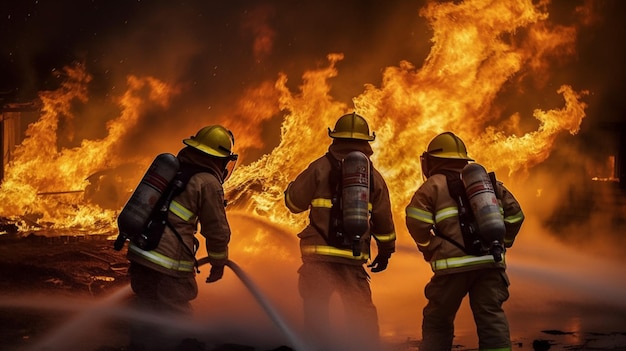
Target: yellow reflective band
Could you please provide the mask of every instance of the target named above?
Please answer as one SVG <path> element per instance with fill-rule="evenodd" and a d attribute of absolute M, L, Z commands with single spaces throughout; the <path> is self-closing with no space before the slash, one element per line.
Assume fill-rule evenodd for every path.
<path fill-rule="evenodd" d="M 227 252 L 208 252 L 208 256 L 211 258 L 216 259 L 224 259 L 228 258 Z"/>
<path fill-rule="evenodd" d="M 332 206 L 332 201 L 329 199 L 319 198 L 317 198 L 312 200 L 311 205 L 312 207 L 331 208 Z"/>
<path fill-rule="evenodd" d="M 331 208 L 332 207 L 332 203 L 331 199 L 319 198 L 317 198 L 312 200 L 311 205 L 313 207 L 327 208 Z M 368 203 L 368 211 L 372 212 L 373 205 L 370 203 Z"/>
<path fill-rule="evenodd" d="M 396 234 L 397 233 L 393 232 L 392 233 L 384 235 L 385 234 L 373 234 L 379 242 L 388 242 L 392 241 L 396 239 Z"/>
<path fill-rule="evenodd" d="M 329 208 L 333 207 L 333 203 L 330 199 L 326 199 L 318 198 L 317 199 L 313 199 L 313 201 L 311 201 L 311 206 L 316 207 Z M 371 212 L 373 207 L 371 202 L 367 202 L 367 210 Z M 294 206 L 294 208 L 298 208 L 296 207 Z"/>
<path fill-rule="evenodd" d="M 194 262 L 190 261 L 175 260 L 159 253 L 155 251 L 146 251 L 136 246 L 131 243 L 129 246 L 129 250 L 145 258 L 149 261 L 168 269 L 177 271 L 192 272 L 194 269 Z"/>
<path fill-rule="evenodd" d="M 434 222 L 432 218 L 432 213 L 419 209 L 412 207 L 407 207 L 406 212 L 407 217 L 412 218 L 416 220 L 430 224 L 434 224 Z"/>
<path fill-rule="evenodd" d="M 430 240 L 426 241 L 428 242 L 423 243 L 417 242 L 417 245 L 422 247 L 426 247 L 430 244 Z"/>
<path fill-rule="evenodd" d="M 289 208 L 299 213 L 305 211 L 305 209 L 301 209 L 292 202 L 288 193 L 286 193 L 285 200 L 288 208 Z"/>
<path fill-rule="evenodd" d="M 504 218 L 504 222 L 512 224 L 517 223 L 523 220 L 524 218 L 523 212 L 521 211 L 520 211 L 514 215 Z"/>
<path fill-rule="evenodd" d="M 451 268 L 455 268 L 480 264 L 487 263 L 494 263 L 495 261 L 493 255 L 475 256 L 469 256 L 455 257 L 446 259 L 442 259 L 435 261 L 431 262 L 431 267 L 433 271 L 443 270 Z M 504 253 L 502 256 L 502 262 L 504 262 Z"/>
<path fill-rule="evenodd" d="M 176 201 L 172 201 L 169 207 L 169 210 L 177 216 L 187 222 L 192 222 L 190 221 L 195 220 L 195 214 L 187 209 L 179 203 Z"/>
<path fill-rule="evenodd" d="M 301 249 L 303 254 L 313 254 L 339 257 L 358 260 L 365 260 L 369 259 L 369 253 L 362 253 L 358 256 L 353 256 L 352 250 L 339 249 L 335 247 L 330 246 L 314 245 L 309 246 L 302 246 Z"/>
<path fill-rule="evenodd" d="M 436 214 L 435 217 L 435 222 L 438 223 L 448 218 L 450 218 L 458 216 L 458 208 L 456 207 L 450 207 L 439 210 Z"/>

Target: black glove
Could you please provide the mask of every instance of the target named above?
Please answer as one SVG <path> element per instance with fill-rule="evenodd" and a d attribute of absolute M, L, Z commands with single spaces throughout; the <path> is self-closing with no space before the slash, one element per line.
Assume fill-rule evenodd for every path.
<path fill-rule="evenodd" d="M 388 265 L 388 263 L 390 256 L 388 255 L 384 255 L 378 254 L 374 260 L 367 267 L 371 268 L 371 272 L 380 272 L 386 269 Z"/>
<path fill-rule="evenodd" d="M 223 277 L 224 269 L 224 265 L 212 265 L 209 276 L 206 280 L 206 283 L 211 283 L 219 280 Z"/>

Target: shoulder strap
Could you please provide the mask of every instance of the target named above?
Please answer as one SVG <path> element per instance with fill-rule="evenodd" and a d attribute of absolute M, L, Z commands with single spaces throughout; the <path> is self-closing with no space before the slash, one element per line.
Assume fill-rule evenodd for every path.
<path fill-rule="evenodd" d="M 323 235 L 325 240 L 329 245 L 341 248 L 348 248 L 352 247 L 352 240 L 345 235 L 343 225 L 343 217 L 341 205 L 342 187 L 342 175 L 341 160 L 336 159 L 329 151 L 325 155 L 331 166 L 329 177 L 329 187 L 331 191 L 331 205 L 328 230 L 328 236 Z M 370 159 L 370 199 L 373 192 L 374 177 L 373 166 Z M 320 233 L 324 233 L 321 229 L 313 223 L 313 225 Z"/>
<path fill-rule="evenodd" d="M 337 159 L 328 151 L 325 155 L 331 166 L 329 174 L 329 187 L 331 191 L 331 204 L 327 237 L 323 237 L 329 245 L 337 247 L 342 247 L 347 245 L 347 238 L 345 241 L 344 239 L 342 215 L 340 203 L 342 183 L 341 165 L 341 161 Z"/>
<path fill-rule="evenodd" d="M 497 182 L 496 175 L 495 177 L 495 172 L 491 171 L 493 172 L 489 172 L 488 175 L 492 184 L 496 197 L 499 200 L 501 200 L 501 194 L 499 190 L 498 192 Z"/>
<path fill-rule="evenodd" d="M 464 242 L 463 249 L 467 254 L 478 254 L 480 251 L 480 242 L 476 233 L 474 216 L 466 194 L 465 187 L 460 177 L 460 173 L 446 170 L 440 170 L 435 173 L 445 175 L 450 196 L 454 199 L 457 204 L 458 210 L 459 221 Z M 460 244 L 448 237 L 444 236 L 439 233 L 440 236 L 456 245 L 458 247 L 462 246 Z"/>
<path fill-rule="evenodd" d="M 209 168 L 187 163 L 181 163 L 181 166 L 171 185 L 169 197 L 166 200 L 165 206 L 169 209 L 169 205 L 173 199 L 175 197 L 184 191 L 191 177 L 196 174 L 202 172 L 211 173 L 217 177 L 214 170 Z M 189 255 L 193 257 L 194 261 L 194 265 L 197 273 L 200 273 L 199 266 L 195 253 L 196 250 L 188 247 L 183 241 L 182 237 L 170 222 L 166 220 L 166 224 L 176 236 Z M 200 245 L 194 235 L 194 246 L 198 247 Z"/>
<path fill-rule="evenodd" d="M 196 174 L 203 172 L 212 174 L 219 179 L 219 177 L 214 169 L 193 164 L 185 163 L 181 163 L 179 172 L 177 174 L 174 180 L 175 183 L 176 181 L 180 182 L 175 185 L 177 189 L 174 189 L 174 196 L 180 194 L 185 188 L 191 177 Z"/>

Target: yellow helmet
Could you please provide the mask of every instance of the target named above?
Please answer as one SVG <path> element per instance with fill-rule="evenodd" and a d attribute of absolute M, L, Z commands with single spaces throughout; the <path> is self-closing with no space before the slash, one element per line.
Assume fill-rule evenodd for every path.
<path fill-rule="evenodd" d="M 207 154 L 215 157 L 236 160 L 238 155 L 234 154 L 232 151 L 234 144 L 234 137 L 231 131 L 220 125 L 214 125 L 210 126 L 204 127 L 198 131 L 196 135 L 183 140 L 183 143 Z"/>
<path fill-rule="evenodd" d="M 438 158 L 453 159 L 459 159 L 464 160 L 475 161 L 468 156 L 466 147 L 463 141 L 457 136 L 451 132 L 444 132 L 432 139 L 428 146 L 426 153 L 430 156 Z"/>
<path fill-rule="evenodd" d="M 361 116 L 354 113 L 344 115 L 337 120 L 334 130 L 328 129 L 328 134 L 331 138 L 348 139 L 353 139 L 371 141 L 375 140 L 375 133 L 369 134 L 369 127 L 367 121 Z"/>

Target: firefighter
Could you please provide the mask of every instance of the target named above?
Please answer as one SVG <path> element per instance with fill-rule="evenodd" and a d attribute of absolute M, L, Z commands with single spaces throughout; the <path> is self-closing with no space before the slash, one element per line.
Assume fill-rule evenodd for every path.
<path fill-rule="evenodd" d="M 195 234 L 200 222 L 200 233 L 204 238 L 211 268 L 206 282 L 211 283 L 221 279 L 228 259 L 228 249 L 231 233 L 225 210 L 223 183 L 233 170 L 238 156 L 233 153 L 234 137 L 230 131 L 218 124 L 201 128 L 196 135 L 183 140 L 185 147 L 180 150 L 177 156 L 182 174 L 188 173 L 188 181 L 181 193 L 174 197 L 167 215 L 167 225 L 156 249 L 147 252 L 130 242 L 127 256 L 130 261 L 129 271 L 135 304 L 137 308 L 160 314 L 191 314 L 190 301 L 196 298 L 198 291 L 196 279 L 195 254 L 199 244 Z M 138 325 L 131 330 L 131 349 L 172 349 L 169 340 L 160 338 L 168 332 L 155 331 L 149 326 Z"/>
<path fill-rule="evenodd" d="M 375 140 L 375 134 L 369 135 L 369 126 L 363 117 L 355 113 L 344 115 L 337 120 L 334 130 L 327 130 L 332 142 L 325 155 L 315 160 L 289 184 L 285 191 L 285 204 L 292 213 L 301 213 L 309 209 L 309 224 L 299 233 L 302 264 L 298 271 L 299 276 L 298 287 L 303 304 L 305 328 L 313 343 L 322 349 L 345 349 L 376 350 L 379 346 L 379 331 L 377 311 L 372 299 L 368 273 L 364 266 L 370 258 L 370 241 L 373 236 L 378 248 L 376 258 L 367 266 L 375 273 L 386 269 L 390 258 L 395 249 L 395 232 L 388 188 L 381 174 L 372 166 L 369 195 L 369 211 L 366 221 L 366 231 L 356 244 L 357 248 L 340 243 L 335 239 L 341 229 L 334 225 L 341 221 L 337 210 L 341 191 L 336 185 L 341 177 L 340 163 L 349 152 L 358 151 L 367 156 L 367 162 L 371 165 L 369 158 L 373 153 L 370 143 Z M 331 296 L 335 291 L 340 296 L 344 309 L 346 323 L 352 328 L 347 332 L 334 332 L 329 313 Z"/>
<path fill-rule="evenodd" d="M 421 351 L 438 351 L 451 349 L 453 340 L 455 316 L 464 297 L 468 294 L 471 308 L 477 328 L 480 350 L 510 350 L 511 346 L 508 322 L 501 305 L 509 298 L 509 280 L 505 271 L 506 266 L 504 256 L 500 262 L 488 253 L 475 255 L 466 253 L 462 229 L 461 213 L 459 206 L 451 195 L 446 174 L 459 174 L 466 165 L 474 160 L 468 157 L 466 146 L 460 138 L 451 132 L 445 132 L 436 136 L 429 144 L 421 159 L 422 170 L 425 181 L 416 191 L 406 209 L 406 224 L 409 232 L 426 261 L 429 262 L 434 273 L 430 281 L 425 288 L 425 295 L 428 301 L 423 311 Z M 525 217 L 519 203 L 500 181 L 495 183 L 495 191 L 504 221 L 504 246 L 510 249 Z"/>

